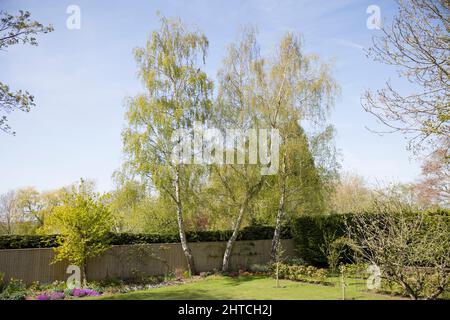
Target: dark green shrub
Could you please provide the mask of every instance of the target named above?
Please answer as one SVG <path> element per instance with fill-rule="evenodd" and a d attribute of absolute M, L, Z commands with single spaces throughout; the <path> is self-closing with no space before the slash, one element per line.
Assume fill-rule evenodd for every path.
<path fill-rule="evenodd" d="M 292 235 L 296 245 L 296 249 L 301 257 L 309 264 L 320 267 L 324 267 L 328 265 L 328 261 L 327 256 L 323 249 L 327 245 L 327 237 L 331 236 L 337 239 L 345 235 L 345 221 L 349 221 L 351 215 L 335 215 L 312 215 L 302 216 L 296 219 L 292 227 Z"/>
<path fill-rule="evenodd" d="M 293 222 L 291 228 L 291 233 L 296 245 L 296 249 L 300 257 L 307 263 L 319 267 L 324 267 L 328 266 L 328 258 L 325 248 L 330 245 L 336 240 L 340 238 L 346 237 L 346 226 L 353 226 L 355 214 L 333 214 L 329 215 L 306 215 L 296 218 Z M 344 247 L 339 249 L 344 253 L 339 259 L 339 263 L 351 263 L 356 262 L 359 253 L 355 253 L 354 248 L 349 242 Z M 439 217 L 446 217 L 450 218 L 450 210 L 443 209 L 432 210 L 421 212 L 412 212 L 408 214 L 415 215 L 423 214 L 427 220 L 437 219 Z M 369 216 L 373 216 L 376 214 L 370 213 L 360 213 Z M 334 241 L 329 241 L 331 237 Z"/>
<path fill-rule="evenodd" d="M 0 249 L 10 249 L 33 248 L 44 248 L 53 247 L 57 246 L 57 239 L 56 235 L 2 235 L 0 238 Z"/>
<path fill-rule="evenodd" d="M 57 235 L 45 235 L 41 236 L 35 235 L 14 235 L 12 236 L 9 235 L 5 236 L 0 236 L 0 249 L 42 248 L 58 247 Z M 144 234 L 122 233 L 110 233 L 107 238 L 108 244 L 115 245 L 145 244 L 158 243 L 180 243 L 179 234 Z M 202 242 L 227 241 L 230 237 L 233 231 L 229 230 L 223 231 L 210 231 L 188 232 L 186 234 L 188 242 Z M 250 226 L 242 229 L 239 233 L 238 240 L 245 240 L 252 241 L 257 240 L 272 239 L 274 228 L 270 226 Z M 288 228 L 284 228 L 281 235 L 283 239 L 291 238 L 290 231 Z"/>

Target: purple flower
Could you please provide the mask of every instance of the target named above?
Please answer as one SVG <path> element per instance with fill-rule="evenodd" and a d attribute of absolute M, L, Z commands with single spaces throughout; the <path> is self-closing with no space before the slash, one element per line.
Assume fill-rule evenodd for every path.
<path fill-rule="evenodd" d="M 87 289 L 86 291 L 86 295 L 91 296 L 97 296 L 101 295 L 100 293 L 94 290 Z"/>
<path fill-rule="evenodd" d="M 38 301 L 39 300 L 50 300 L 50 296 L 46 294 L 41 294 L 36 297 Z"/>
<path fill-rule="evenodd" d="M 59 300 L 64 299 L 65 296 L 63 292 L 52 292 L 50 295 L 50 300 Z"/>
<path fill-rule="evenodd" d="M 101 295 L 100 293 L 94 290 L 88 289 L 73 289 L 71 293 L 71 295 L 76 297 L 93 296 L 97 296 Z"/>
<path fill-rule="evenodd" d="M 85 296 L 85 291 L 82 289 L 78 289 L 76 288 L 72 290 L 71 295 L 77 297 L 81 297 Z"/>

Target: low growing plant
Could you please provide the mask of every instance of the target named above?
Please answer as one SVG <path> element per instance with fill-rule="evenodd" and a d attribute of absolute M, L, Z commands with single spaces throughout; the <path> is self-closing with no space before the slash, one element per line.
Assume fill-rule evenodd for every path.
<path fill-rule="evenodd" d="M 252 264 L 251 266 L 250 264 L 249 270 L 254 273 L 268 273 L 269 271 L 269 266 L 266 264 Z"/>
<path fill-rule="evenodd" d="M 4 287 L 5 284 L 4 283 L 4 273 L 1 273 L 0 271 L 0 295 L 3 291 Z"/>
<path fill-rule="evenodd" d="M 367 270 L 369 265 L 366 263 L 357 263 L 353 264 L 344 264 L 340 266 L 340 270 L 345 273 L 348 277 L 355 278 L 367 278 L 368 275 Z"/>
<path fill-rule="evenodd" d="M 330 284 L 325 280 L 328 275 L 327 269 L 317 268 L 313 266 L 295 265 L 290 265 L 283 263 L 278 264 L 278 275 L 279 279 L 286 279 L 296 281 L 300 281 L 313 283 Z M 270 265 L 270 270 L 273 277 L 276 277 L 277 273 L 277 265 L 275 264 Z"/>
<path fill-rule="evenodd" d="M 25 300 L 25 298 L 28 294 L 28 290 L 27 290 L 26 286 L 22 280 L 15 279 L 11 279 L 9 283 L 5 285 L 3 290 L 0 295 L 0 300 Z"/>

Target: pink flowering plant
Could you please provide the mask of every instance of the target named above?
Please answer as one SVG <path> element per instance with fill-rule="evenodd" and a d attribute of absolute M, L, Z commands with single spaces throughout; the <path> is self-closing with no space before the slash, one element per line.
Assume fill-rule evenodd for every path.
<path fill-rule="evenodd" d="M 72 289 L 66 289 L 64 292 L 62 291 L 43 292 L 34 297 L 37 300 L 60 300 L 67 299 L 73 297 L 78 298 L 92 296 L 100 296 L 101 292 L 94 290 L 86 288 L 87 289 L 81 288 L 76 288 Z"/>

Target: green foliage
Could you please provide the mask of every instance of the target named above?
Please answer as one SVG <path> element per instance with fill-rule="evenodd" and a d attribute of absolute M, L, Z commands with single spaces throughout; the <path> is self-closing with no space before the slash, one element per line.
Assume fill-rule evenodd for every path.
<path fill-rule="evenodd" d="M 286 185 L 284 212 L 285 217 L 281 223 L 287 223 L 302 215 L 324 214 L 326 197 L 325 190 L 326 186 L 324 181 L 321 176 L 321 168 L 317 167 L 315 163 L 314 157 L 310 149 L 310 143 L 306 134 L 302 128 L 296 123 L 291 130 L 291 139 L 287 153 L 286 165 L 290 167 L 284 178 L 281 174 L 267 179 L 267 186 L 260 192 L 252 205 L 249 216 L 250 223 L 273 224 L 276 220 L 276 215 L 279 208 L 279 204 L 281 195 L 278 191 L 283 183 Z"/>
<path fill-rule="evenodd" d="M 369 213 L 355 213 L 353 214 L 308 215 L 301 216 L 294 220 L 292 224 L 291 230 L 298 254 L 309 264 L 320 267 L 330 266 L 330 257 L 334 264 L 355 262 L 359 255 L 357 255 L 352 244 L 347 240 L 345 240 L 347 227 L 353 225 L 354 215 L 372 215 Z M 412 215 L 423 214 L 426 219 L 432 219 L 437 216 L 450 217 L 450 210 L 441 209 L 421 212 L 411 212 Z"/>
<path fill-rule="evenodd" d="M 174 213 L 176 209 L 172 201 L 165 197 L 158 197 L 150 195 L 142 195 L 133 202 L 125 203 L 121 202 L 120 198 L 123 190 L 117 192 L 119 199 L 114 198 L 110 207 L 114 217 L 115 225 L 114 232 L 146 233 L 160 233 L 162 234 L 177 233 L 178 228 L 176 219 L 174 217 Z M 186 220 L 186 224 L 190 226 L 192 220 L 188 214 Z"/>
<path fill-rule="evenodd" d="M 81 267 L 84 267 L 88 258 L 97 256 L 109 248 L 108 239 L 108 235 L 112 227 L 112 217 L 110 212 L 104 204 L 99 201 L 99 196 L 86 189 L 82 181 L 77 190 L 74 186 L 71 192 L 68 192 L 63 200 L 63 205 L 56 207 L 51 215 L 47 220 L 45 228 L 58 232 L 57 241 L 59 245 L 56 249 L 56 253 L 55 261 L 67 260 L 71 263 Z"/>
<path fill-rule="evenodd" d="M 110 243 L 114 245 L 125 244 L 152 243 L 172 243 L 179 242 L 179 234 L 141 234 L 119 233 L 110 235 Z M 188 242 L 203 242 L 226 241 L 228 240 L 233 230 L 218 231 L 207 231 L 187 232 L 186 235 Z M 273 236 L 274 228 L 269 226 L 256 226 L 252 227 L 248 227 L 244 228 L 240 231 L 237 240 L 246 240 L 250 241 L 255 240 L 271 239 Z M 282 239 L 290 238 L 290 233 L 288 229 L 284 229 L 282 233 Z"/>
<path fill-rule="evenodd" d="M 269 266 L 265 264 L 253 264 L 249 266 L 249 271 L 250 271 L 254 273 L 268 273 L 269 271 Z"/>
<path fill-rule="evenodd" d="M 52 32 L 54 28 L 50 25 L 46 27 L 37 21 L 32 21 L 30 12 L 26 11 L 20 10 L 19 15 L 15 16 L 10 14 L 5 11 L 0 11 L 0 29 L 3 33 L 0 33 L 0 49 L 4 50 L 12 45 L 23 44 L 38 45 L 36 35 L 39 33 L 44 33 Z"/>
<path fill-rule="evenodd" d="M 105 237 L 107 243 L 111 245 L 141 244 L 162 243 L 176 243 L 180 241 L 178 233 L 162 234 L 144 234 L 122 233 L 108 233 Z M 57 235 L 28 236 L 16 235 L 14 236 L 0 236 L 0 249 L 40 248 L 44 248 L 57 247 L 59 244 Z M 186 234 L 188 242 L 202 242 L 227 241 L 232 231 L 226 230 L 224 231 L 209 231 L 187 232 Z M 274 228 L 270 226 L 254 226 L 243 228 L 239 233 L 238 240 L 246 240 L 250 241 L 268 239 L 273 237 Z M 284 228 L 281 235 L 283 239 L 287 239 L 291 237 L 289 228 Z"/>
<path fill-rule="evenodd" d="M 336 239 L 345 235 L 345 220 L 351 216 L 349 215 L 306 215 L 298 218 L 294 221 L 292 228 L 292 235 L 296 245 L 296 248 L 300 256 L 309 264 L 317 266 L 327 266 L 328 264 L 327 254 L 324 252 L 323 248 L 327 246 L 327 235 L 333 235 Z"/>
<path fill-rule="evenodd" d="M 33 228 L 28 232 L 40 232 L 45 223 L 45 219 L 50 215 L 55 207 L 62 204 L 62 200 L 65 194 L 65 190 L 63 188 L 51 191 L 41 192 L 32 187 L 17 189 L 15 200 L 15 205 L 22 224 L 26 222 L 33 224 L 27 228 Z"/>
<path fill-rule="evenodd" d="M 334 235 L 330 236 L 325 234 L 325 245 L 321 248 L 323 253 L 326 255 L 327 259 L 328 266 L 332 272 L 337 272 L 339 265 L 346 262 L 353 261 L 354 258 L 356 258 L 356 253 L 353 248 L 355 248 L 353 242 L 349 238 L 345 237 L 341 237 L 337 238 Z"/>
<path fill-rule="evenodd" d="M 183 250 L 188 262 L 189 270 L 195 274 L 195 264 L 184 234 L 186 230 L 184 220 L 186 209 L 195 198 L 203 168 L 199 166 L 185 166 L 175 154 L 181 155 L 179 147 L 187 134 L 180 134 L 181 130 L 190 130 L 197 121 L 202 122 L 209 118 L 212 113 L 210 96 L 212 95 L 213 84 L 201 69 L 205 63 L 208 41 L 204 34 L 196 30 L 192 31 L 188 30 L 179 19 L 167 19 L 161 16 L 159 29 L 152 32 L 145 47 L 135 49 L 135 57 L 138 64 L 140 77 L 145 88 L 144 92 L 128 100 L 126 115 L 127 125 L 122 135 L 127 161 L 125 165 L 133 173 L 141 177 L 149 185 L 156 188 L 159 195 L 169 200 L 176 208 L 175 212 Z"/>
<path fill-rule="evenodd" d="M 28 291 L 25 284 L 24 284 L 22 280 L 12 279 L 9 282 L 0 293 L 0 300 L 24 300 L 28 293 Z"/>
<path fill-rule="evenodd" d="M 435 299 L 449 290 L 450 282 L 448 268 L 450 264 L 450 219 L 446 214 L 445 216 L 411 212 L 396 212 L 388 211 L 370 215 L 355 215 L 349 229 L 349 235 L 364 259 L 378 266 L 385 278 L 401 286 L 411 299 Z"/>
<path fill-rule="evenodd" d="M 292 237 L 295 241 L 297 253 L 309 264 L 321 267 L 330 266 L 330 258 L 336 263 L 346 263 L 355 262 L 359 256 L 352 243 L 346 239 L 347 235 L 346 232 L 347 228 L 353 225 L 355 216 L 367 215 L 371 217 L 371 213 L 358 213 L 353 214 L 310 215 L 301 216 L 294 220 L 291 227 Z M 411 215 L 422 214 L 427 222 L 440 216 L 445 217 L 450 217 L 450 211 L 441 209 L 421 212 L 410 212 Z"/>
<path fill-rule="evenodd" d="M 281 279 L 287 279 L 295 281 L 302 281 L 307 282 L 327 284 L 326 279 L 328 273 L 326 269 L 317 268 L 313 266 L 297 265 L 291 265 L 283 263 L 275 263 L 270 266 L 270 269 L 273 276 L 277 276 Z"/>
<path fill-rule="evenodd" d="M 178 129 L 190 129 L 196 121 L 203 121 L 209 117 L 211 106 L 212 83 L 201 69 L 204 63 L 209 42 L 201 32 L 188 30 L 179 19 L 168 19 L 160 17 L 160 30 L 153 31 L 145 47 L 135 49 L 135 56 L 139 69 L 139 75 L 144 85 L 145 89 L 143 93 L 127 100 L 127 109 L 125 117 L 127 125 L 122 134 L 125 153 L 128 161 L 125 165 L 132 173 L 143 178 L 147 184 L 156 188 L 161 195 L 173 201 L 182 203 L 189 202 L 189 195 L 193 190 L 191 184 L 197 172 L 194 168 L 180 165 L 175 165 L 172 158 L 174 149 L 178 142 L 175 138 Z M 179 179 L 181 194 L 176 191 L 174 185 L 175 175 Z"/>
<path fill-rule="evenodd" d="M 5 283 L 4 282 L 4 273 L 0 272 L 0 293 L 2 293 L 4 288 Z"/>
<path fill-rule="evenodd" d="M 367 270 L 369 266 L 369 264 L 365 263 L 356 263 L 354 264 L 344 264 L 339 267 L 339 270 L 347 276 L 349 277 L 356 278 L 366 278 L 368 275 Z"/>
<path fill-rule="evenodd" d="M 0 238 L 0 249 L 11 249 L 34 248 L 45 248 L 56 247 L 58 244 L 56 235 L 2 235 Z"/>

